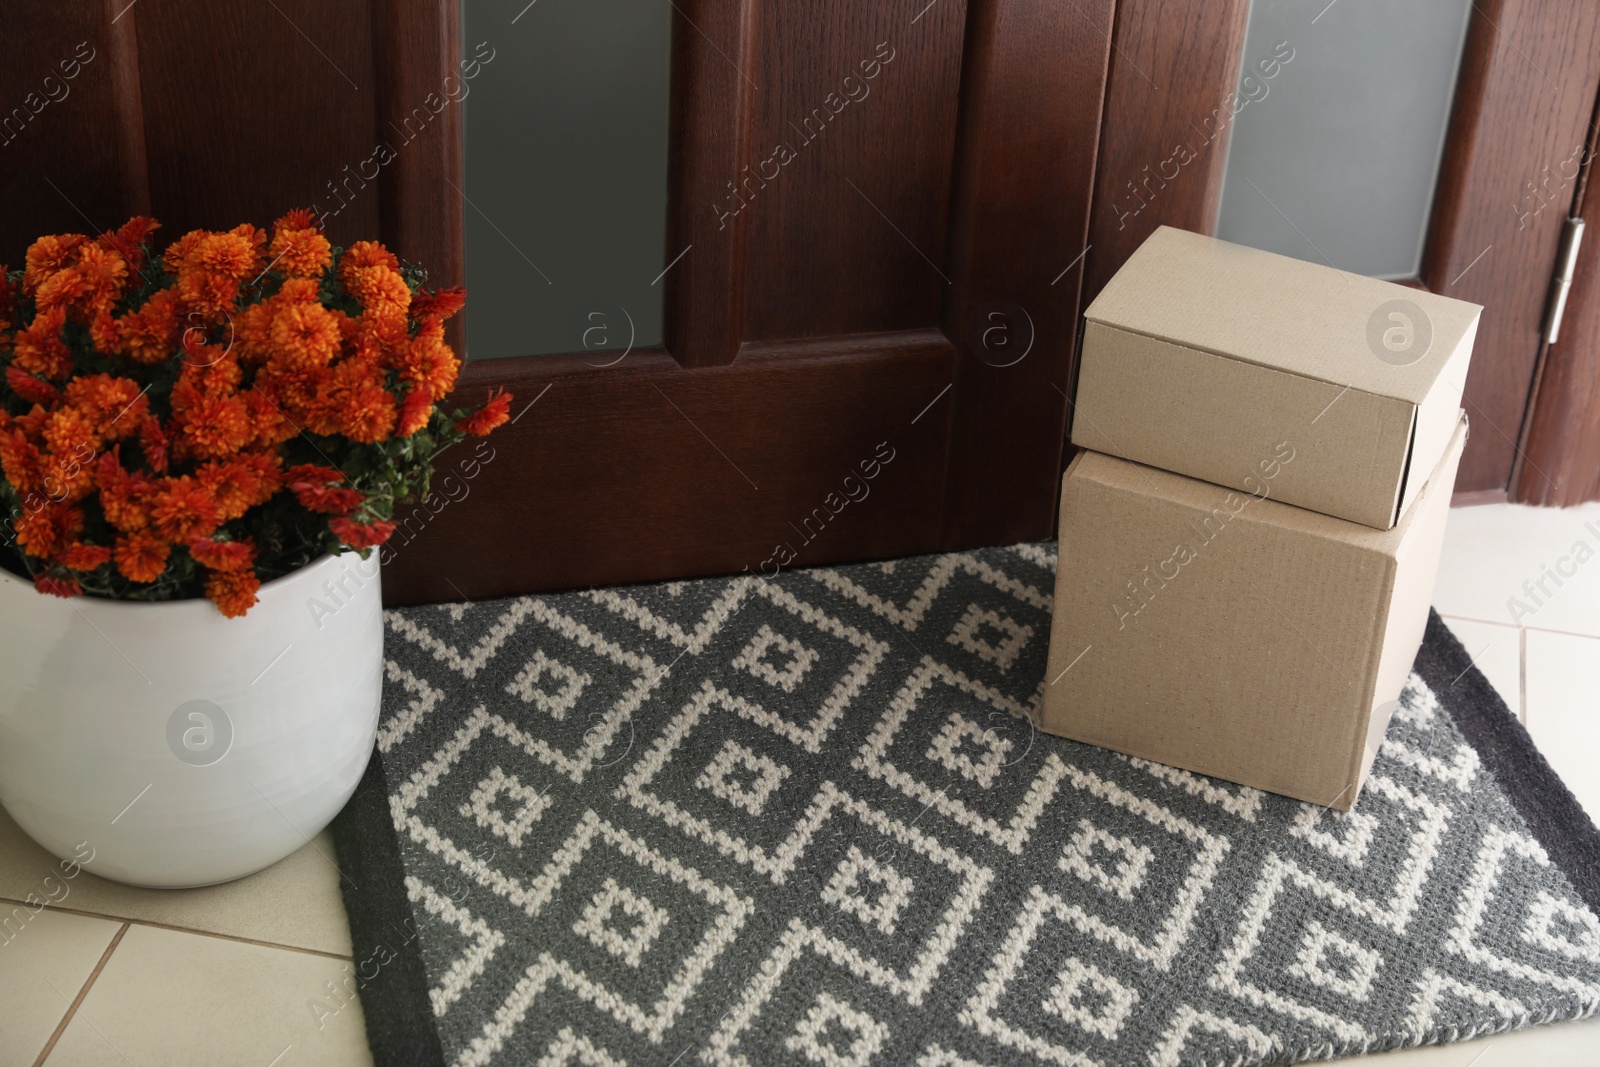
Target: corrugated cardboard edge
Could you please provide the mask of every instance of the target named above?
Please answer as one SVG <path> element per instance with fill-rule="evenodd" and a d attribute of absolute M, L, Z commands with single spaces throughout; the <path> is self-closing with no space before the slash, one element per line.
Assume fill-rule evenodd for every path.
<path fill-rule="evenodd" d="M 1274 499 L 1383 531 L 1393 527 L 1403 509 L 1400 502 L 1415 451 L 1418 408 L 1408 400 L 1377 394 L 1096 321 L 1086 320 L 1078 365 L 1071 439 L 1075 445 L 1249 493 L 1245 478 L 1256 474 L 1246 461 L 1226 465 L 1190 438 L 1180 443 L 1159 419 L 1153 425 L 1144 411 L 1129 411 L 1129 404 L 1155 408 L 1173 418 L 1198 396 L 1207 396 L 1214 421 L 1233 426 L 1272 424 L 1272 432 L 1247 450 L 1254 456 L 1278 439 L 1287 439 L 1302 453 L 1311 453 L 1317 435 L 1339 434 L 1328 428 L 1342 418 L 1359 417 L 1386 428 L 1385 436 L 1353 441 L 1368 452 L 1350 457 L 1321 445 L 1321 479 L 1293 480 L 1305 471 L 1304 463 L 1288 472 Z M 1264 409 L 1254 398 L 1273 389 L 1301 382 L 1293 391 L 1321 393 L 1308 410 Z M 1333 421 L 1316 425 L 1335 405 L 1343 405 Z M 1171 374 L 1154 374 L 1156 364 L 1170 368 Z M 1330 481 L 1345 485 L 1341 492 L 1329 491 Z M 1205 441 L 1205 425 L 1191 427 Z M 1380 462 L 1386 467 L 1381 480 L 1374 475 Z M 1452 426 L 1459 395 L 1451 403 Z"/>
<path fill-rule="evenodd" d="M 1397 503 L 1396 518 L 1407 511 L 1423 490 L 1429 473 L 1416 467 L 1415 456 L 1442 456 L 1447 451 L 1459 420 L 1461 401 L 1477 331 L 1480 320 L 1475 318 L 1452 354 L 1441 369 L 1434 387 L 1424 404 L 1418 407 L 1413 438 L 1408 458 L 1408 467 L 1404 489 Z"/>
<path fill-rule="evenodd" d="M 1399 525 L 1410 536 L 1402 537 L 1396 556 L 1389 561 L 1381 650 L 1372 669 L 1366 696 L 1367 721 L 1361 725 L 1365 743 L 1353 747 L 1351 774 L 1359 792 L 1382 745 L 1394 707 L 1423 640 L 1448 516 L 1448 507 L 1429 509 L 1427 505 L 1439 494 L 1450 495 L 1470 428 L 1465 413 L 1458 410 L 1456 426 L 1443 456 Z M 1357 800 L 1353 794 L 1346 805 L 1330 805 L 1345 811 Z M 1413 520 L 1433 524 L 1427 528 L 1409 526 Z M 1404 584 L 1396 590 L 1395 583 L 1398 574 L 1405 574 Z M 1402 561 L 1400 552 L 1411 558 Z"/>
<path fill-rule="evenodd" d="M 1085 311 L 1083 316 L 1090 321 L 1259 366 L 1265 366 L 1339 386 L 1357 388 L 1350 382 L 1274 365 L 1238 352 L 1230 352 L 1194 342 L 1191 338 L 1174 336 L 1119 320 L 1106 314 L 1107 303 L 1114 307 L 1124 299 L 1121 289 L 1144 282 L 1135 276 L 1148 269 L 1147 260 L 1172 254 L 1176 248 L 1179 255 L 1194 256 L 1201 241 L 1207 248 L 1219 248 L 1236 257 L 1257 261 L 1269 274 L 1318 272 L 1342 277 L 1349 283 L 1390 287 L 1399 299 L 1421 298 L 1423 313 L 1428 314 L 1425 304 L 1432 303 L 1438 311 L 1451 304 L 1474 309 L 1471 319 L 1461 325 L 1463 338 L 1474 335 L 1481 318 L 1482 306 L 1455 298 L 1399 286 L 1394 283 L 1352 274 L 1333 267 L 1229 242 L 1162 224 L 1138 247 Z M 1418 397 L 1364 390 L 1376 395 L 1419 403 Z M 1436 384 L 1446 368 L 1442 362 L 1432 381 Z M 1433 392 L 1434 384 L 1423 392 L 1424 399 Z"/>

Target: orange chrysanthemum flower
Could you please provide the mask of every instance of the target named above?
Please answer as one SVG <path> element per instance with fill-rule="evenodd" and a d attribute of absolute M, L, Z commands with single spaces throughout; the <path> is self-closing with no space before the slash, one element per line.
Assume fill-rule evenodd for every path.
<path fill-rule="evenodd" d="M 270 330 L 270 359 L 285 368 L 302 368 L 328 365 L 337 353 L 342 339 L 342 332 L 336 315 L 316 303 L 293 303 L 281 307 L 272 318 Z"/>
<path fill-rule="evenodd" d="M 121 339 L 121 351 L 135 362 L 150 365 L 163 361 L 171 356 L 179 339 L 181 326 L 178 294 L 169 288 L 155 293 L 138 309 L 123 316 L 117 321 Z"/>
<path fill-rule="evenodd" d="M 160 225 L 155 219 L 141 216 L 131 217 L 120 229 L 102 234 L 96 241 L 101 247 L 114 250 L 124 256 L 135 270 L 142 269 L 146 262 L 146 255 L 142 247 Z"/>
<path fill-rule="evenodd" d="M 250 363 L 262 363 L 271 353 L 271 329 L 276 305 L 274 300 L 268 300 L 247 307 L 234 316 L 231 323 L 234 341 L 234 350 L 239 357 Z"/>
<path fill-rule="evenodd" d="M 42 280 L 35 295 L 38 306 L 42 311 L 59 306 L 67 309 L 80 319 L 86 321 L 110 310 L 125 288 L 129 271 L 127 260 L 120 252 L 93 244 L 85 244 L 79 248 L 76 263 Z"/>
<path fill-rule="evenodd" d="M 43 559 L 50 559 L 61 546 L 61 540 L 58 529 L 47 507 L 36 507 L 27 509 L 12 522 L 17 544 L 30 555 Z"/>
<path fill-rule="evenodd" d="M 224 522 L 240 518 L 251 508 L 266 502 L 282 487 L 282 476 L 277 467 L 276 456 L 242 455 L 228 461 L 211 463 L 199 469 L 196 476 L 202 486 L 212 495 Z"/>
<path fill-rule="evenodd" d="M 368 313 L 350 320 L 346 330 L 350 361 L 374 367 L 378 365 L 393 366 L 404 362 L 405 354 L 412 341 L 404 315 L 379 316 Z"/>
<path fill-rule="evenodd" d="M 202 539 L 192 542 L 187 546 L 192 557 L 203 566 L 213 571 L 234 572 L 253 567 L 256 556 L 255 543 L 247 538 L 239 541 L 218 541 L 210 539 Z"/>
<path fill-rule="evenodd" d="M 321 229 L 322 225 L 315 211 L 308 208 L 292 208 L 274 222 L 274 230 L 286 230 Z"/>
<path fill-rule="evenodd" d="M 8 481 L 19 493 L 28 494 L 36 492 L 42 487 L 44 476 L 44 462 L 42 454 L 36 445 L 29 441 L 26 434 L 21 429 L 13 429 L 8 432 L 0 433 L 0 470 Z"/>
<path fill-rule="evenodd" d="M 491 393 L 484 407 L 456 422 L 456 428 L 472 436 L 485 436 L 510 420 L 509 410 L 512 396 L 501 389 Z"/>
<path fill-rule="evenodd" d="M 272 269 L 288 277 L 320 277 L 331 263 L 331 244 L 321 233 L 312 228 L 285 228 L 280 226 L 275 232 L 267 253 Z"/>
<path fill-rule="evenodd" d="M 425 289 L 420 289 L 412 298 L 410 308 L 412 316 L 419 322 L 442 321 L 451 317 L 462 309 L 466 300 L 466 291 L 464 287 L 457 286 L 431 293 Z"/>
<path fill-rule="evenodd" d="M 72 504 L 45 503 L 25 510 L 15 521 L 14 527 L 17 543 L 30 555 L 42 559 L 52 559 L 62 549 L 77 539 L 83 528 L 84 514 L 81 508 Z"/>
<path fill-rule="evenodd" d="M 180 388 L 175 388 L 173 394 L 174 417 L 173 421 L 174 445 L 181 454 L 203 460 L 216 459 L 233 455 L 250 443 L 255 434 L 247 405 L 236 396 L 216 396 L 186 391 L 180 406 Z"/>
<path fill-rule="evenodd" d="M 59 555 L 58 560 L 60 564 L 70 570 L 81 572 L 88 572 L 96 570 L 110 561 L 112 557 L 112 548 L 105 546 L 93 545 L 77 542 L 66 547 Z"/>
<path fill-rule="evenodd" d="M 362 525 L 347 517 L 339 517 L 330 521 L 330 529 L 341 542 L 356 550 L 364 550 L 380 546 L 388 540 L 396 528 L 394 523 L 386 520 L 376 520 Z"/>
<path fill-rule="evenodd" d="M 274 447 L 298 435 L 299 429 L 284 413 L 273 395 L 258 382 L 257 386 L 241 393 L 240 398 L 245 402 L 250 422 L 252 438 L 250 447 L 265 448 Z"/>
<path fill-rule="evenodd" d="M 49 414 L 40 435 L 53 454 L 58 457 L 77 456 L 91 457 L 98 453 L 102 442 L 91 419 L 76 407 L 64 406 Z"/>
<path fill-rule="evenodd" d="M 339 432 L 354 441 L 371 444 L 388 438 L 394 429 L 398 413 L 394 396 L 380 385 L 369 382 L 351 386 L 344 392 L 339 414 Z"/>
<path fill-rule="evenodd" d="M 104 374 L 77 377 L 68 383 L 64 391 L 65 400 L 83 414 L 96 434 L 108 441 L 117 441 L 135 434 L 148 415 L 148 400 L 145 389 L 132 379 Z"/>
<path fill-rule="evenodd" d="M 248 235 L 237 232 L 215 233 L 207 234 L 196 243 L 186 262 L 185 270 L 200 270 L 237 282 L 243 281 L 255 274 L 260 266 L 257 261 L 257 247 L 254 238 L 254 228 L 250 226 Z"/>
<path fill-rule="evenodd" d="M 66 378 L 72 371 L 71 353 L 60 335 L 66 321 L 65 308 L 57 307 L 48 311 L 39 312 L 30 326 L 18 332 L 13 339 L 13 365 L 29 373 L 48 379 L 57 380 Z"/>
<path fill-rule="evenodd" d="M 209 235 L 205 230 L 193 230 L 180 237 L 168 246 L 163 256 L 163 264 L 167 272 L 177 275 L 188 268 L 196 248 Z"/>
<path fill-rule="evenodd" d="M 205 595 L 227 616 L 243 615 L 257 600 L 259 562 L 277 570 L 339 543 L 365 551 L 385 543 L 396 527 L 380 515 L 391 495 L 424 479 L 437 448 L 508 422 L 510 397 L 497 392 L 482 409 L 451 423 L 437 408 L 457 384 L 462 364 L 445 340 L 443 322 L 462 309 L 466 293 L 459 287 L 413 293 L 398 259 L 379 242 L 355 242 L 337 258 L 316 212 L 295 208 L 265 230 L 246 224 L 227 230 L 184 233 L 151 263 L 155 220 L 137 217 L 92 239 L 75 233 L 35 240 L 15 281 L 0 272 L 0 481 L 16 506 L 15 537 L 43 591 L 76 596 L 80 577 L 93 574 L 96 594 L 140 596 L 132 587 L 161 581 L 161 596 Z M 359 476 L 349 480 L 332 464 L 285 467 L 290 451 L 325 450 Z M 418 439 L 434 430 L 427 449 L 391 437 Z M 129 309 L 131 287 L 146 295 Z"/>
<path fill-rule="evenodd" d="M 169 438 L 158 420 L 148 417 L 140 427 L 139 440 L 148 464 L 152 470 L 159 474 L 165 474 L 169 468 L 170 456 Z"/>
<path fill-rule="evenodd" d="M 68 267 L 75 257 L 75 253 L 89 239 L 83 234 L 63 234 L 41 237 L 30 246 L 25 255 L 24 291 L 33 294 L 49 278 Z"/>
<path fill-rule="evenodd" d="M 360 491 L 343 485 L 345 478 L 338 470 L 310 465 L 301 465 L 289 469 L 284 476 L 284 484 L 293 492 L 301 505 L 312 511 L 329 514 L 346 515 L 361 504 L 365 497 Z"/>
<path fill-rule="evenodd" d="M 166 568 L 171 552 L 171 544 L 150 533 L 138 532 L 117 539 L 113 554 L 118 571 L 132 582 L 149 583 L 158 579 Z"/>
<path fill-rule="evenodd" d="M 76 581 L 47 574 L 42 573 L 35 575 L 34 582 L 37 591 L 44 594 L 65 598 L 69 598 L 81 595 L 81 587 Z"/>
<path fill-rule="evenodd" d="M 163 479 L 151 493 L 149 513 L 152 526 L 163 537 L 170 541 L 183 543 L 210 536 L 221 523 L 221 513 L 213 497 L 191 476 Z"/>
<path fill-rule="evenodd" d="M 6 367 L 5 378 L 7 384 L 18 396 L 32 404 L 39 404 L 50 408 L 61 400 L 61 393 L 51 384 L 27 373 L 16 365 Z"/>
<path fill-rule="evenodd" d="M 346 287 L 350 286 L 354 272 L 360 269 L 378 266 L 384 267 L 397 272 L 400 268 L 399 260 L 381 243 L 369 241 L 358 241 L 349 246 L 341 257 L 338 271 L 340 280 Z"/>
<path fill-rule="evenodd" d="M 395 434 L 401 437 L 409 437 L 427 426 L 434 410 L 432 398 L 425 389 L 413 387 L 402 403 Z"/>
<path fill-rule="evenodd" d="M 405 362 L 399 369 L 401 380 L 426 391 L 436 401 L 443 399 L 454 387 L 460 371 L 460 361 L 449 347 L 442 341 L 420 335 L 404 356 Z"/>
<path fill-rule="evenodd" d="M 239 290 L 239 281 L 228 275 L 200 270 L 187 270 L 179 274 L 177 292 L 184 305 L 197 314 L 208 318 L 219 319 L 234 310 Z"/>
<path fill-rule="evenodd" d="M 262 583 L 252 570 L 236 571 L 212 571 L 205 580 L 205 595 L 217 606 L 224 616 L 231 618 L 243 616 L 258 600 L 256 594 Z"/>
<path fill-rule="evenodd" d="M 403 321 L 410 307 L 411 293 L 404 279 L 394 270 L 381 266 L 371 266 L 340 274 L 345 280 L 346 287 L 362 306 L 365 315 L 388 321 Z"/>

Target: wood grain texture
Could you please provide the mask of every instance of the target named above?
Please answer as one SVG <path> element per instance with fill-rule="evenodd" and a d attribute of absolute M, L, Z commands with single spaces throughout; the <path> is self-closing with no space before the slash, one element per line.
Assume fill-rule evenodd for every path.
<path fill-rule="evenodd" d="M 1072 359 L 1075 351 L 1084 259 L 1079 254 L 1089 231 L 1100 113 L 1111 41 L 1112 2 L 1040 0 L 974 0 L 970 5 L 950 247 L 951 287 L 943 327 L 960 354 L 949 412 L 951 440 L 943 538 L 946 549 L 1044 538 L 1054 529 Z"/>
<path fill-rule="evenodd" d="M 931 327 L 938 324 L 948 284 L 946 236 L 961 73 L 966 0 L 941 0 L 912 21 L 921 5 L 850 0 L 787 0 L 763 5 L 761 87 L 753 99 L 754 125 L 749 147 L 737 169 L 751 251 L 746 267 L 747 304 L 744 340 L 761 341 Z"/>
<path fill-rule="evenodd" d="M 149 208 L 140 125 L 134 14 L 115 2 L 60 3 L 56 0 L 18 0 L 5 6 L 4 33 L 0 35 L 0 203 L 0 263 L 20 267 L 26 247 L 39 235 L 62 232 L 100 233 Z"/>
<path fill-rule="evenodd" d="M 665 286 L 664 333 L 666 348 L 684 366 L 724 365 L 736 358 L 744 330 L 747 223 L 733 184 L 742 163 L 750 161 L 754 100 L 763 71 L 758 43 L 762 5 L 756 0 L 684 0 L 674 4 L 669 154 L 669 194 Z"/>
<path fill-rule="evenodd" d="M 1214 232 L 1226 158 L 1231 102 L 1239 75 L 1249 0 L 1175 4 L 1161 0 L 1119 0 L 1097 172 L 1083 299 L 1086 306 L 1147 236 L 1163 224 L 1208 234 Z M 1084 9 L 1081 3 L 1066 3 L 1067 9 Z"/>
<path fill-rule="evenodd" d="M 379 195 L 377 184 L 359 173 L 374 148 L 373 111 L 372 12 L 367 0 L 330 4 L 307 0 L 169 0 L 161 4 L 141 3 L 136 9 L 145 139 L 149 167 L 151 205 L 169 240 L 195 228 L 227 229 L 247 220 L 264 226 L 290 207 L 319 205 L 326 213 L 329 239 L 343 245 L 378 233 Z"/>
<path fill-rule="evenodd" d="M 462 56 L 460 0 L 372 0 L 375 140 L 391 148 L 394 158 L 378 169 L 378 225 L 382 241 L 402 259 L 426 265 L 432 289 L 465 283 L 463 132 L 460 79 Z M 464 314 L 447 326 L 447 340 L 460 350 L 464 337 Z"/>
<path fill-rule="evenodd" d="M 1592 121 L 1578 179 L 1579 216 L 1586 221 L 1586 238 L 1581 250 L 1558 342 L 1545 348 L 1517 464 L 1514 469 L 1511 498 L 1518 503 L 1569 506 L 1600 497 L 1600 195 L 1593 182 L 1595 152 L 1600 149 L 1600 134 Z M 1555 185 L 1575 174 L 1570 170 L 1556 170 Z"/>
<path fill-rule="evenodd" d="M 1485 305 L 1463 402 L 1473 427 L 1457 480 L 1457 491 L 1504 489 L 1509 484 L 1541 344 L 1539 330 L 1565 212 L 1560 206 L 1536 211 L 1527 189 L 1584 144 L 1600 78 L 1600 4 L 1552 5 L 1526 0 L 1479 0 L 1471 17 L 1420 277 L 1432 291 Z"/>
<path fill-rule="evenodd" d="M 685 370 L 662 349 L 632 354 L 617 367 L 598 371 L 575 355 L 469 363 L 461 388 L 471 393 L 502 383 L 516 392 L 518 421 L 485 440 L 493 456 L 470 469 L 475 443 L 463 444 L 440 460 L 435 505 L 404 516 L 385 561 L 386 602 L 406 604 L 744 571 L 774 573 L 777 567 L 935 551 L 944 467 L 944 430 L 936 419 L 912 420 L 950 379 L 953 352 L 935 330 L 751 348 L 734 366 Z M 870 480 L 861 467 L 877 458 L 880 467 Z"/>

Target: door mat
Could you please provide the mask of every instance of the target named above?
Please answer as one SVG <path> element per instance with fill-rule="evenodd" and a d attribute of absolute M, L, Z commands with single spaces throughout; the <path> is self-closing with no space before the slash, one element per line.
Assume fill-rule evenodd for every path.
<path fill-rule="evenodd" d="M 356 952 L 348 988 L 359 993 L 378 1064 L 515 1065 L 1084 1065 L 1277 1064 L 1444 1041 L 1589 1015 L 1600 1005 L 1600 836 L 1437 617 L 1358 806 L 1346 815 L 1037 733 L 1027 719 L 1043 688 L 1055 546 L 1035 544 L 866 565 L 398 610 L 387 614 L 387 684 L 377 759 L 334 831 Z"/>

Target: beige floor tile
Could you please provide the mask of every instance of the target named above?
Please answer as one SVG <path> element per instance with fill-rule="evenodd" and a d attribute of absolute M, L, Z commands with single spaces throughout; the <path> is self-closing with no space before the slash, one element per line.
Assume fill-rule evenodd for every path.
<path fill-rule="evenodd" d="M 1535 743 L 1595 821 L 1600 822 L 1600 639 L 1532 630 L 1526 634 L 1527 724 Z"/>
<path fill-rule="evenodd" d="M 359 1067 L 370 1064 L 360 1004 L 349 997 L 340 1011 L 327 990 L 349 976 L 348 963 L 309 953 L 264 947 L 205 936 L 136 925 L 131 926 L 45 1062 L 50 1067 L 126 1067 L 130 1064 L 170 1067 L 214 1067 L 224 1064 L 248 1067 Z"/>
<path fill-rule="evenodd" d="M 1600 1062 L 1600 1018 L 1578 1022 L 1536 1027 L 1467 1042 L 1419 1048 L 1336 1061 L 1340 1063 L 1366 1065 L 1370 1067 L 1535 1067 L 1593 1067 Z"/>
<path fill-rule="evenodd" d="M 1460 641 L 1474 664 L 1485 676 L 1514 714 L 1523 719 L 1521 684 L 1521 634 L 1518 628 L 1445 616 L 1444 621 Z"/>
<path fill-rule="evenodd" d="M 29 1067 L 41 1052 L 122 925 L 116 922 L 12 905 L 0 905 L 0 1067 Z"/>
<path fill-rule="evenodd" d="M 333 848 L 327 834 L 321 834 L 309 845 L 260 874 L 224 885 L 190 890 L 149 890 L 125 886 L 84 874 L 69 884 L 69 893 L 60 903 L 63 908 L 114 917 L 134 919 L 346 955 L 351 952 L 348 924 L 339 890 L 339 876 L 332 864 Z M 29 893 L 39 893 L 43 880 L 59 863 L 27 837 L 4 811 L 0 809 L 0 897 L 24 901 Z"/>
<path fill-rule="evenodd" d="M 1600 635 L 1600 502 L 1568 509 L 1538 508 L 1514 505 L 1495 505 L 1451 510 L 1433 603 L 1442 615 Z M 1569 574 L 1550 576 L 1556 569 Z"/>

